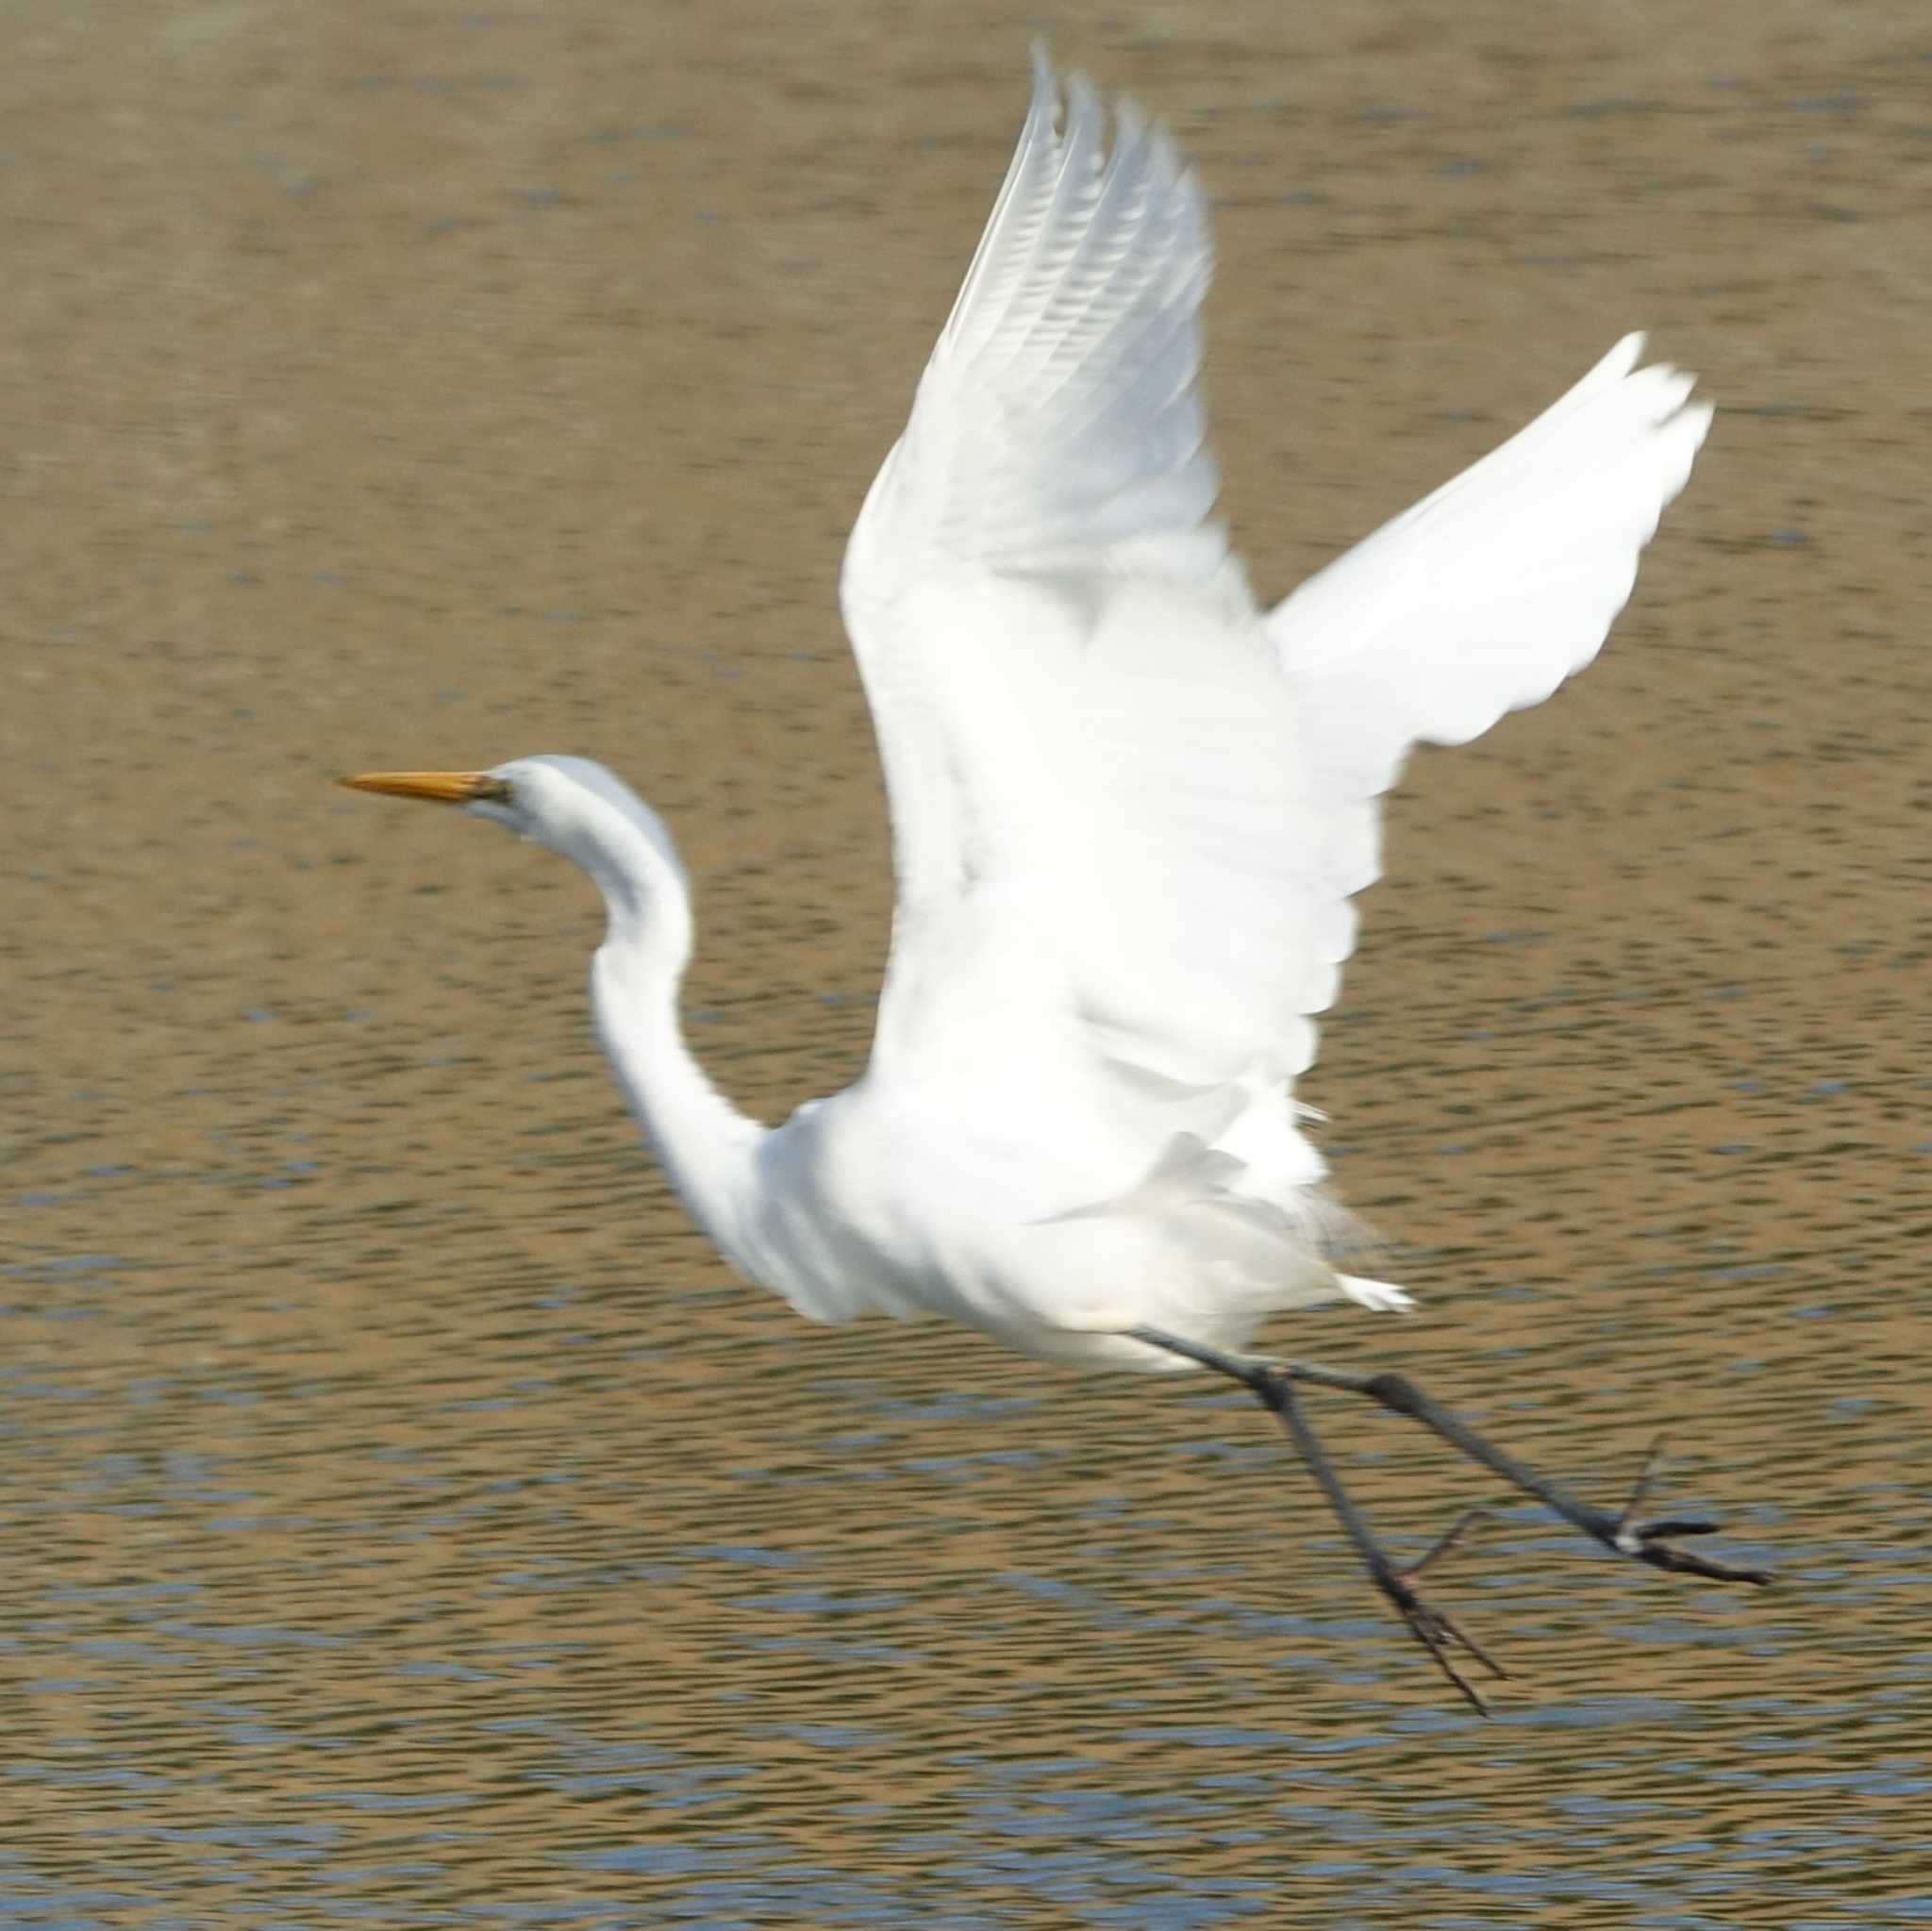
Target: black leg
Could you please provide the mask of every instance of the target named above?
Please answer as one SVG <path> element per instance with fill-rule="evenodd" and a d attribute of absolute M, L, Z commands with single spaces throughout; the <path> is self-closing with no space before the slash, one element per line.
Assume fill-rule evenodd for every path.
<path fill-rule="evenodd" d="M 1457 1539 L 1472 1518 L 1467 1515 L 1409 1570 L 1397 1569 L 1375 1540 L 1307 1421 L 1290 1376 L 1271 1373 L 1255 1390 L 1283 1423 L 1364 1564 L 1374 1585 L 1388 1597 L 1452 1684 L 1480 1712 L 1488 1714 L 1487 1700 L 1457 1667 L 1454 1652 L 1457 1647 L 1500 1679 L 1508 1673 L 1449 1616 L 1424 1601 L 1414 1586 L 1414 1578 Z"/>
<path fill-rule="evenodd" d="M 1627 1506 L 1615 1516 L 1583 1502 L 1478 1435 L 1407 1378 L 1393 1373 L 1366 1374 L 1297 1362 L 1270 1362 L 1233 1356 L 1149 1327 L 1128 1330 L 1141 1342 L 1190 1359 L 1241 1382 L 1281 1420 L 1374 1581 L 1457 1690 L 1479 1710 L 1487 1708 L 1482 1697 L 1456 1668 L 1453 1651 L 1458 1648 L 1499 1677 L 1507 1673 L 1451 1619 L 1423 1601 L 1413 1580 L 1457 1539 L 1469 1523 L 1467 1515 L 1412 1568 L 1400 1570 L 1377 1543 L 1307 1421 L 1294 1391 L 1298 1382 L 1364 1395 L 1429 1428 L 1464 1455 L 1544 1504 L 1611 1552 L 1668 1571 L 1762 1585 L 1773 1579 L 1769 1572 L 1734 1567 L 1674 1546 L 1674 1538 L 1710 1533 L 1718 1526 L 1710 1522 L 1676 1520 L 1644 1523 L 1635 1521 L 1656 1474 L 1660 1444 L 1654 1444 Z"/>
<path fill-rule="evenodd" d="M 1463 1454 L 1542 1503 L 1613 1553 L 1662 1570 L 1763 1586 L 1774 1580 L 1771 1572 L 1733 1566 L 1674 1546 L 1672 1538 L 1715 1533 L 1719 1524 L 1706 1521 L 1672 1520 L 1644 1524 L 1634 1521 L 1656 1473 L 1661 1444 L 1654 1442 L 1627 1506 L 1614 1516 L 1581 1500 L 1486 1440 L 1402 1375 L 1384 1373 L 1359 1378 L 1357 1389 L 1391 1410 L 1422 1423 Z M 1332 1376 L 1324 1385 L 1346 1385 L 1345 1380 Z M 1299 1379 L 1302 1372 L 1291 1365 L 1286 1372 Z"/>

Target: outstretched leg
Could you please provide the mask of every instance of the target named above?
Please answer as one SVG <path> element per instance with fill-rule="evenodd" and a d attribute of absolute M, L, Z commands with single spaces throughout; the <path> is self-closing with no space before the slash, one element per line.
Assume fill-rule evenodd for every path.
<path fill-rule="evenodd" d="M 1409 1570 L 1397 1568 L 1376 1540 L 1339 1476 L 1305 1414 L 1290 1375 L 1264 1372 L 1258 1383 L 1249 1384 L 1267 1407 L 1280 1418 L 1377 1587 L 1388 1597 L 1452 1684 L 1479 1711 L 1487 1713 L 1487 1700 L 1457 1668 L 1456 1651 L 1461 1650 L 1499 1679 L 1508 1673 L 1447 1614 L 1425 1602 L 1414 1586 L 1415 1578 L 1454 1543 L 1472 1520 L 1468 1513 Z"/>
<path fill-rule="evenodd" d="M 1297 1383 L 1362 1394 L 1432 1430 L 1465 1456 L 1541 1502 L 1613 1553 L 1660 1569 L 1761 1585 L 1773 1579 L 1769 1572 L 1735 1567 L 1675 1546 L 1674 1538 L 1712 1533 L 1718 1524 L 1694 1520 L 1636 1521 L 1657 1469 L 1658 1449 L 1653 1446 L 1628 1505 L 1614 1516 L 1579 1499 L 1488 1441 L 1405 1377 L 1391 1373 L 1368 1374 L 1296 1362 L 1272 1362 L 1233 1356 L 1149 1327 L 1136 1327 L 1131 1338 L 1217 1371 L 1243 1384 L 1282 1421 L 1371 1574 L 1452 1682 L 1480 1710 L 1484 1699 L 1455 1667 L 1454 1651 L 1459 1648 L 1498 1676 L 1507 1673 L 1448 1617 L 1423 1602 L 1412 1580 L 1461 1534 L 1467 1517 L 1409 1570 L 1398 1569 L 1374 1539 L 1311 1429 L 1294 1393 Z"/>

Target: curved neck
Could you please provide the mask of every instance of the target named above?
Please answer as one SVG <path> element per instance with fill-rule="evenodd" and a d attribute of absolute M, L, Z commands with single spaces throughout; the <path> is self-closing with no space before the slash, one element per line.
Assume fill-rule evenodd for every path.
<path fill-rule="evenodd" d="M 607 935 L 592 962 L 591 996 L 599 1036 L 633 1114 L 663 1164 L 688 1212 L 733 1263 L 748 1273 L 737 1233 L 748 1211 L 757 1148 L 767 1129 L 741 1113 L 712 1086 L 685 1041 L 678 1013 L 678 990 L 691 953 L 693 927 L 688 887 L 675 862 L 637 827 L 625 823 L 612 826 L 601 850 L 575 853 L 598 885 L 609 914 Z"/>

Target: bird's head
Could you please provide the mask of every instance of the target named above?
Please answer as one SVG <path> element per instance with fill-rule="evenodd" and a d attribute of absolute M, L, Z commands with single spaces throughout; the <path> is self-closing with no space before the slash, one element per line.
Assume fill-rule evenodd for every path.
<path fill-rule="evenodd" d="M 605 767 L 591 760 L 568 756 L 543 755 L 511 760 L 487 770 L 463 772 L 384 772 L 345 776 L 338 781 L 353 789 L 454 806 L 567 857 L 603 879 L 614 864 L 625 870 L 624 857 L 638 839 L 684 883 L 683 872 L 670 835 L 658 815 Z"/>

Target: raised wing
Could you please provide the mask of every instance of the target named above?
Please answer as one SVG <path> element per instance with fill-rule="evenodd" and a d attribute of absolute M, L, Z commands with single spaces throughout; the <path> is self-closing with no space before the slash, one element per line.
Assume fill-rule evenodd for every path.
<path fill-rule="evenodd" d="M 1686 479 L 1712 419 L 1709 405 L 1687 405 L 1693 379 L 1664 365 L 1637 368 L 1644 338 L 1627 335 L 1578 383 L 1516 436 L 1307 580 L 1266 620 L 1301 702 L 1304 747 L 1323 791 L 1340 807 L 1371 800 L 1391 787 L 1414 742 L 1462 743 L 1483 733 L 1507 711 L 1538 704 L 1594 657 L 1633 586 L 1640 553 Z M 1374 875 L 1372 858 L 1338 885 L 1354 891 Z"/>
<path fill-rule="evenodd" d="M 1174 1082 L 1209 1084 L 1230 1076 L 1295 1028 L 1314 989 L 1296 983 L 1310 927 L 1309 814 L 1294 756 L 1292 700 L 1211 509 L 1217 488 L 1198 392 L 1199 307 L 1212 269 L 1204 207 L 1165 137 L 1123 106 L 1108 156 L 1099 103 L 1083 80 L 1071 83 L 1062 127 L 1052 73 L 1040 62 L 1030 113 L 988 228 L 919 389 L 907 432 L 877 477 L 848 550 L 842 589 L 846 616 L 874 713 L 892 806 L 899 904 L 874 1061 L 942 1058 L 955 1084 L 1023 1038 L 1031 1054 L 1098 1050 Z"/>
<path fill-rule="evenodd" d="M 874 1067 L 941 1071 L 963 1107 L 974 1082 L 1042 1091 L 1073 1055 L 1211 1141 L 1261 1092 L 1303 1070 L 1355 934 L 1348 895 L 1374 876 L 1373 800 L 1415 738 L 1473 735 L 1512 704 L 1534 701 L 1592 652 L 1629 587 L 1636 553 L 1686 470 L 1703 426 L 1674 377 L 1611 359 L 1524 436 L 1315 579 L 1265 624 L 1210 513 L 1217 487 L 1198 392 L 1199 309 L 1212 266 L 1202 198 L 1162 135 L 1122 107 L 1110 157 L 1095 95 L 1076 79 L 1059 123 L 1054 78 L 1042 63 L 1018 150 L 960 295 L 921 383 L 907 431 L 876 478 L 848 550 L 841 593 L 891 792 L 899 903 Z"/>
<path fill-rule="evenodd" d="M 1211 273 L 1211 251 L 1202 197 L 1162 131 L 1146 125 L 1129 102 L 1117 105 L 1113 153 L 1107 155 L 1101 105 L 1083 76 L 1070 80 L 1064 131 L 1056 131 L 1058 95 L 1051 68 L 1036 49 L 1034 98 L 1008 175 L 953 310 L 922 379 L 908 428 L 884 477 L 894 537 L 1005 572 L 1121 567 L 1132 560 L 1210 570 L 1224 550 L 1217 532 L 1188 541 L 1210 512 L 1219 488 L 1195 381 L 1200 357 L 1199 308 Z"/>

